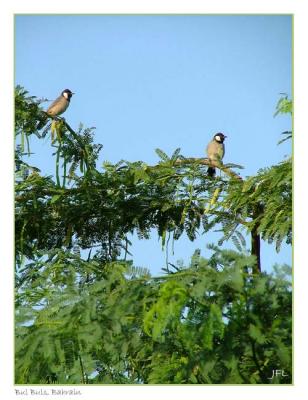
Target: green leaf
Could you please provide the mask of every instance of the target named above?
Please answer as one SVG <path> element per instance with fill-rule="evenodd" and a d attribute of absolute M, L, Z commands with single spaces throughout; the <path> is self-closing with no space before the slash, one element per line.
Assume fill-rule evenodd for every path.
<path fill-rule="evenodd" d="M 262 344 L 266 343 L 267 342 L 266 337 L 265 337 L 257 326 L 253 324 L 250 324 L 249 327 L 249 333 L 250 337 L 254 339 L 257 343 Z"/>
<path fill-rule="evenodd" d="M 55 140 L 57 133 L 57 121 L 55 120 L 53 120 L 51 124 L 51 142 L 53 143 Z"/>
<path fill-rule="evenodd" d="M 61 197 L 61 195 L 53 195 L 50 201 L 50 204 L 52 204 L 58 201 Z"/>
<path fill-rule="evenodd" d="M 83 173 L 84 171 L 84 161 L 82 157 L 80 160 L 80 172 Z"/>
<path fill-rule="evenodd" d="M 241 245 L 240 241 L 239 241 L 237 236 L 233 235 L 232 234 L 231 239 L 234 245 L 237 249 L 239 251 L 241 251 L 242 248 Z"/>
<path fill-rule="evenodd" d="M 162 150 L 158 148 L 156 148 L 155 151 L 156 153 L 161 159 L 162 160 L 166 162 L 169 162 L 170 160 L 166 153 Z"/>
<path fill-rule="evenodd" d="M 172 161 L 176 161 L 178 159 L 181 149 L 182 148 L 177 148 L 172 155 L 171 158 Z"/>

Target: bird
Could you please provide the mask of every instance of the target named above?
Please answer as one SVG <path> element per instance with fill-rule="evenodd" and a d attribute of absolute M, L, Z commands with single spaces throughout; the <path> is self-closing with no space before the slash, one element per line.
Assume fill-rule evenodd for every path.
<path fill-rule="evenodd" d="M 215 134 L 213 138 L 209 143 L 206 150 L 207 150 L 207 155 L 210 162 L 212 161 L 220 163 L 224 156 L 225 152 L 225 148 L 224 141 L 227 136 L 220 132 L 219 132 Z M 210 177 L 214 177 L 216 173 L 216 171 L 214 167 L 210 165 L 207 171 L 207 172 Z"/>
<path fill-rule="evenodd" d="M 68 89 L 64 89 L 61 93 L 61 95 L 50 105 L 45 113 L 44 117 L 39 122 L 37 126 L 38 130 L 43 128 L 47 121 L 47 116 L 51 117 L 55 117 L 60 115 L 64 113 L 68 107 L 70 103 L 71 98 L 74 93 L 72 91 Z"/>

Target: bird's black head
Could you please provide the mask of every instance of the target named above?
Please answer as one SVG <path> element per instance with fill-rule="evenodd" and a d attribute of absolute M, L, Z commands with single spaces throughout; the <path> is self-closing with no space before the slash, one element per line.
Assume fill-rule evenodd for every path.
<path fill-rule="evenodd" d="M 223 143 L 225 139 L 227 136 L 222 133 L 218 132 L 220 133 L 216 133 L 214 136 L 214 140 L 220 143 Z"/>
<path fill-rule="evenodd" d="M 71 98 L 74 93 L 72 92 L 70 91 L 72 90 L 66 89 L 62 91 L 62 96 L 66 98 L 68 100 L 72 99 Z"/>

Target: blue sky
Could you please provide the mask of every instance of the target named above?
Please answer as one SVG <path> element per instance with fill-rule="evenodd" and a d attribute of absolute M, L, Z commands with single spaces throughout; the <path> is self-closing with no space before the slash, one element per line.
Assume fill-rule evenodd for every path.
<path fill-rule="evenodd" d="M 158 161 L 155 148 L 159 147 L 170 154 L 179 146 L 186 157 L 203 157 L 206 144 L 218 130 L 227 134 L 225 161 L 244 165 L 243 176 L 255 174 L 260 168 L 277 163 L 290 153 L 290 142 L 277 146 L 280 133 L 291 128 L 291 118 L 284 116 L 273 117 L 276 104 L 282 92 L 291 96 L 292 22 L 291 16 L 274 15 L 260 16 L 211 15 L 161 16 L 75 16 L 40 16 L 20 15 L 15 18 L 15 83 L 23 86 L 33 95 L 54 100 L 65 87 L 76 93 L 65 115 L 66 120 L 75 129 L 81 121 L 86 126 L 96 126 L 96 142 L 104 144 L 101 159 L 116 162 L 122 159 L 132 161 L 141 160 L 152 165 Z M 156 274 L 164 265 L 165 257 L 157 237 L 154 233 L 152 240 L 139 242 L 135 240 L 133 249 L 135 264 L 148 267 Z M 200 248 L 204 256 L 208 255 L 205 244 L 216 240 L 216 236 L 201 236 L 194 244 L 183 238 L 175 244 L 175 256 L 169 255 L 169 261 L 174 262 L 178 259 L 188 260 L 196 247 Z M 51 155 L 50 141 L 41 142 L 31 141 L 31 149 L 35 154 L 33 161 L 46 174 L 54 173 L 55 163 Z M 291 249 L 286 245 L 277 256 L 273 247 L 265 245 L 261 262 L 267 271 L 276 262 L 291 262 Z"/>

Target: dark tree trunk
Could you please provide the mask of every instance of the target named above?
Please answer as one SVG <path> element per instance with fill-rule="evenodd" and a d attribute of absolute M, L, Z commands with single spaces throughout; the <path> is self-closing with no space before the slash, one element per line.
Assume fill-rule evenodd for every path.
<path fill-rule="evenodd" d="M 256 274 L 261 272 L 261 240 L 260 235 L 258 232 L 259 225 L 257 221 L 251 231 L 251 254 L 255 256 L 256 256 L 256 261 L 255 268 L 253 268 L 253 273 L 257 273 Z M 254 210 L 253 215 L 253 220 L 256 221 L 264 211 L 264 208 L 262 204 L 257 204 Z"/>
<path fill-rule="evenodd" d="M 260 273 L 261 271 L 261 267 L 260 240 L 260 236 L 257 232 L 257 228 L 254 228 L 251 233 L 251 254 L 255 256 L 256 256 L 256 264 L 254 270 L 253 268 L 253 273 Z"/>

